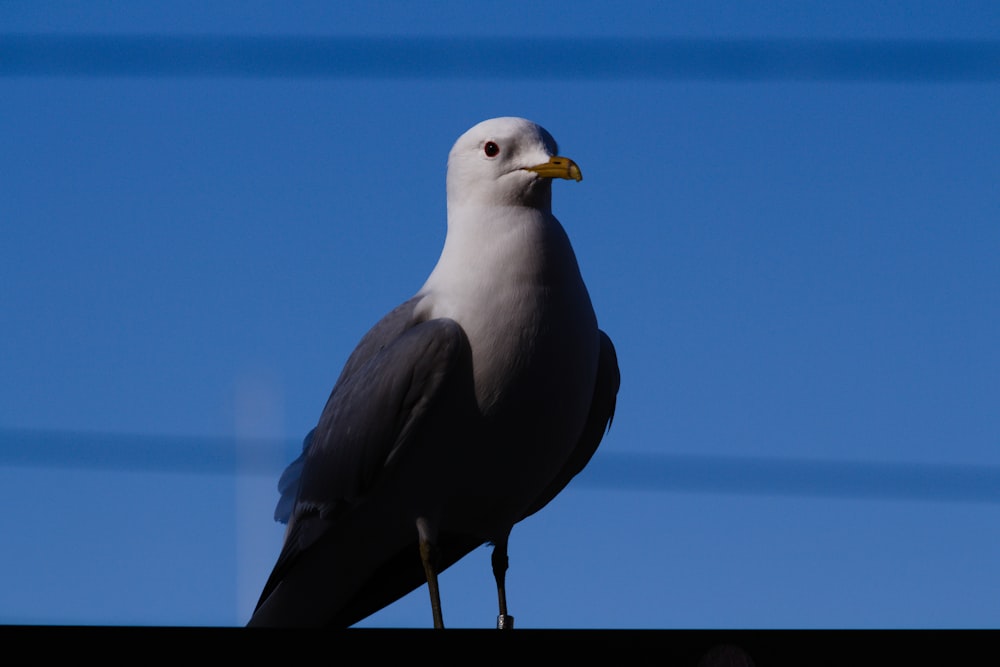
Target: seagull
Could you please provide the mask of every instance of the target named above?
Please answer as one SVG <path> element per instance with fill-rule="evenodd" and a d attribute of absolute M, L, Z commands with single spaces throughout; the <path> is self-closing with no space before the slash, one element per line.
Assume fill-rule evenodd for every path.
<path fill-rule="evenodd" d="M 434 628 L 444 628 L 438 574 L 481 545 L 490 543 L 499 610 L 497 628 L 513 628 L 505 593 L 508 539 L 514 525 L 546 506 L 590 460 L 613 419 L 620 379 L 615 349 L 609 337 L 600 329 L 567 232 L 551 211 L 552 179 L 582 180 L 578 164 L 558 154 L 556 141 L 543 127 L 523 118 L 505 117 L 483 121 L 462 134 L 450 151 L 447 168 L 447 234 L 439 259 L 421 289 L 368 330 L 348 359 L 313 430 L 304 439 L 302 453 L 281 475 L 276 519 L 287 523 L 283 546 L 248 625 L 347 628 L 427 583 Z"/>

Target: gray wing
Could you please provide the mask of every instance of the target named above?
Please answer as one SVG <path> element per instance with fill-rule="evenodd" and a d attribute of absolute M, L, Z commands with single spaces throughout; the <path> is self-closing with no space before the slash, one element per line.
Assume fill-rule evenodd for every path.
<path fill-rule="evenodd" d="M 349 506 L 370 490 L 375 478 L 400 449 L 410 442 L 410 437 L 428 413 L 428 409 L 442 398 L 442 390 L 456 368 L 471 355 L 465 333 L 457 323 L 448 319 L 437 319 L 419 323 L 403 331 L 386 345 L 380 347 L 355 371 L 338 381 L 314 431 L 301 476 L 293 521 L 297 513 L 317 510 L 324 519 L 334 519 L 344 506 Z"/>
<path fill-rule="evenodd" d="M 288 584 L 280 597 L 270 602 L 266 611 L 257 618 L 263 604 L 291 574 L 296 582 L 309 580 L 304 571 L 314 569 L 316 556 L 303 560 L 303 555 L 335 525 L 339 517 L 366 495 L 398 451 L 411 443 L 411 437 L 446 393 L 456 377 L 469 375 L 470 353 L 467 338 L 457 323 L 446 319 L 419 322 L 413 315 L 416 300 L 410 300 L 385 316 L 359 343 L 338 379 L 318 423 L 305 439 L 302 454 L 287 468 L 278 484 L 282 495 L 275 512 L 276 519 L 286 519 L 289 525 L 282 551 L 263 590 L 251 623 L 281 622 L 284 616 L 302 614 L 307 590 L 293 591 L 297 585 Z M 317 625 L 356 615 L 338 610 L 311 609 Z M 407 591 L 391 593 L 397 598 Z M 336 563 L 327 563 L 328 568 L 337 568 Z"/>
<path fill-rule="evenodd" d="M 417 323 L 414 319 L 413 311 L 419 299 L 414 297 L 392 310 L 365 334 L 348 359 L 331 393 L 320 419 L 320 426 L 336 407 L 336 402 L 345 394 L 351 392 L 351 386 L 358 384 L 358 375 L 372 359 Z M 287 524 L 291 518 L 300 487 L 303 469 L 311 450 L 318 426 L 309 431 L 303 441 L 301 454 L 286 468 L 279 479 L 278 486 L 280 497 L 275 509 L 274 520 Z M 357 398 L 355 389 L 355 404 Z"/>
<path fill-rule="evenodd" d="M 587 465 L 598 447 L 613 419 L 620 382 L 620 373 L 615 349 L 610 339 L 605 332 L 599 330 L 600 342 L 600 354 L 593 398 L 587 421 L 577 446 L 559 473 L 523 516 L 522 520 L 542 509 Z"/>
<path fill-rule="evenodd" d="M 301 453 L 283 472 L 278 481 L 279 500 L 276 505 L 274 513 L 274 521 L 287 524 L 291 517 L 298 491 L 302 470 L 310 448 L 315 431 L 314 427 L 308 433 L 303 440 Z"/>

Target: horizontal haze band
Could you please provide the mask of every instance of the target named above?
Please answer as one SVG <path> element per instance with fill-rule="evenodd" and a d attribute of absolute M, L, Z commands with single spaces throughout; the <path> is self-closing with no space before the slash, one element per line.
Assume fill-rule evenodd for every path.
<path fill-rule="evenodd" d="M 761 81 L 990 82 L 1000 80 L 1000 41 L 734 40 L 623 38 L 366 38 L 330 37 L 0 34 L 0 77 L 181 77 L 423 79 L 680 80 Z"/>
<path fill-rule="evenodd" d="M 642 491 L 895 500 L 1000 503 L 1000 466 L 901 463 L 606 452 L 599 451 L 592 462 L 572 484 L 577 488 L 601 488 L 619 491 Z M 205 474 L 263 474 L 277 478 L 284 466 L 298 453 L 300 444 L 291 440 L 156 436 L 16 430 L 0 430 L 0 466 L 133 472 Z"/>

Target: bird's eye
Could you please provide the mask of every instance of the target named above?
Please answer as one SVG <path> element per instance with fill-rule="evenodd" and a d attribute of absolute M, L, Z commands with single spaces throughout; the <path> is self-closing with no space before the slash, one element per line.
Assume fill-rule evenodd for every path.
<path fill-rule="evenodd" d="M 492 141 L 487 141 L 484 146 L 484 152 L 486 156 L 492 158 L 499 154 L 500 148 L 498 144 Z"/>

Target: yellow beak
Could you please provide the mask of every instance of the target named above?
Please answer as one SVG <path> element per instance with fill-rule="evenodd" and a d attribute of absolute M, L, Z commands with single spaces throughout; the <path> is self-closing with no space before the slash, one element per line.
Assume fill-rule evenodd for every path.
<path fill-rule="evenodd" d="M 572 160 L 568 158 L 560 156 L 553 156 L 545 163 L 530 167 L 526 167 L 525 169 L 536 173 L 545 178 L 554 178 L 571 179 L 577 181 L 582 180 L 582 174 L 577 164 Z"/>

